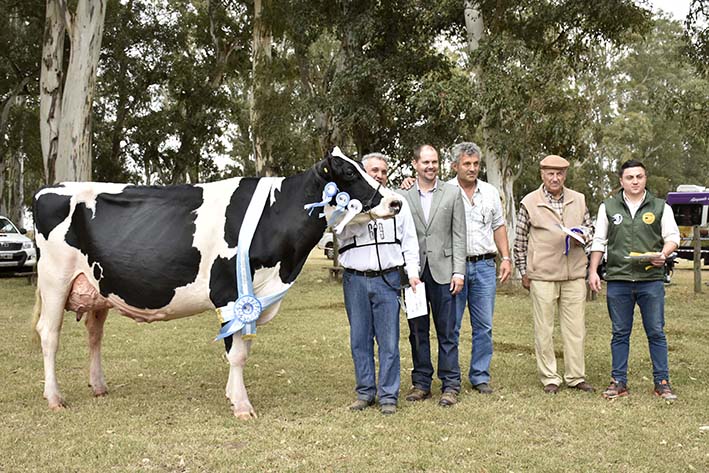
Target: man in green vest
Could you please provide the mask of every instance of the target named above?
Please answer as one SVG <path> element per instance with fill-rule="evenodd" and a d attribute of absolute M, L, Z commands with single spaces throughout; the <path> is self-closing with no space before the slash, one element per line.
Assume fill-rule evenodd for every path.
<path fill-rule="evenodd" d="M 599 207 L 589 269 L 589 285 L 594 292 L 600 292 L 601 282 L 597 269 L 607 247 L 607 305 L 612 324 L 611 354 L 612 358 L 611 383 L 602 395 L 606 398 L 612 399 L 628 395 L 627 380 L 627 369 L 629 353 L 629 342 L 633 324 L 633 316 L 635 305 L 639 306 L 646 335 L 653 367 L 654 391 L 657 396 L 669 401 L 677 399 L 669 383 L 668 352 L 664 326 L 664 266 L 666 257 L 676 249 L 681 238 L 671 209 L 663 200 L 646 191 L 647 173 L 644 165 L 635 159 L 622 164 L 619 174 L 622 191 L 606 200 Z"/>
<path fill-rule="evenodd" d="M 540 162 L 542 185 L 522 199 L 517 218 L 515 233 L 514 254 L 515 264 L 522 276 L 522 285 L 530 291 L 534 324 L 535 352 L 540 379 L 547 394 L 557 394 L 562 380 L 558 372 L 552 336 L 556 312 L 559 316 L 564 355 L 564 381 L 568 387 L 585 392 L 593 392 L 594 388 L 585 380 L 585 364 L 584 359 L 586 276 L 587 258 L 584 248 L 585 243 L 589 241 L 592 233 L 592 222 L 583 195 L 564 186 L 569 161 L 560 156 L 549 155 Z M 577 232 L 573 238 L 564 231 L 570 232 Z"/>

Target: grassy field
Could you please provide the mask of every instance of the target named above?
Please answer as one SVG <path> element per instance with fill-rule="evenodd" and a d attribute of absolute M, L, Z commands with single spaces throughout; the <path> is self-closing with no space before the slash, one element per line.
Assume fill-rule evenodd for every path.
<path fill-rule="evenodd" d="M 703 295 L 693 295 L 691 271 L 679 270 L 668 292 L 666 315 L 672 380 L 680 401 L 668 405 L 652 395 L 651 367 L 641 323 L 637 322 L 632 340 L 628 397 L 610 403 L 599 396 L 563 389 L 558 396 L 544 395 L 536 375 L 529 299 L 523 291 L 505 287 L 498 295 L 495 319 L 495 352 L 492 365 L 494 395 L 485 397 L 473 392 L 467 382 L 456 407 L 443 410 L 434 399 L 413 406 L 401 400 L 396 416 L 383 417 L 376 408 L 353 414 L 345 408 L 354 398 L 347 323 L 340 285 L 326 281 L 326 260 L 315 252 L 273 322 L 260 328 L 246 370 L 247 388 L 260 418 L 246 423 L 233 419 L 224 391 L 228 366 L 223 356 L 223 345 L 211 341 L 219 329 L 214 313 L 167 323 L 140 325 L 114 314 L 107 320 L 104 347 L 104 363 L 110 395 L 93 399 L 89 387 L 85 328 L 67 313 L 57 362 L 58 376 L 70 409 L 57 413 L 49 412 L 42 396 L 43 371 L 40 348 L 33 344 L 29 324 L 35 290 L 22 279 L 0 279 L 0 463 L 0 472 L 158 472 L 367 471 L 494 472 L 550 471 L 615 472 L 709 471 L 709 433 L 699 429 L 709 423 L 709 286 Z M 587 379 L 599 388 L 608 384 L 610 326 L 603 296 L 587 305 Z M 409 387 L 410 352 L 405 322 L 402 317 L 402 391 Z M 467 372 L 471 329 L 466 321 L 462 335 L 461 364 Z M 560 357 L 560 337 L 555 336 Z"/>

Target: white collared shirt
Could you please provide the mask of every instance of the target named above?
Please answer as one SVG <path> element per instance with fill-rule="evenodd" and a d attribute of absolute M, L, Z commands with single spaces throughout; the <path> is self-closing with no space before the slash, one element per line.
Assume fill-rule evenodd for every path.
<path fill-rule="evenodd" d="M 434 192 L 437 190 L 438 182 L 439 182 L 437 177 L 433 187 L 433 188 L 427 191 L 422 191 L 419 186 L 418 180 L 415 181 L 415 185 L 419 195 L 424 216 L 426 223 L 428 223 L 430 211 L 433 199 Z"/>
<path fill-rule="evenodd" d="M 609 222 L 606 213 L 605 204 L 601 202 L 596 220 L 595 227 L 595 231 L 591 246 L 590 251 L 604 252 L 606 248 L 607 242 Z M 661 231 L 664 242 L 671 242 L 676 243 L 679 247 L 680 241 L 680 233 L 674 218 L 673 211 L 669 205 L 665 202 L 663 213 L 661 220 Z M 623 198 L 633 218 L 645 199 L 645 192 L 642 198 L 639 202 L 633 203 L 629 202 L 624 192 L 622 192 Z"/>
<path fill-rule="evenodd" d="M 497 252 L 493 231 L 504 225 L 505 221 L 499 192 L 494 186 L 477 178 L 477 184 L 471 201 L 465 192 L 460 186 L 457 177 L 446 182 L 460 188 L 465 207 L 466 218 L 467 246 L 467 256 L 477 256 Z"/>
<path fill-rule="evenodd" d="M 377 247 L 371 246 L 353 247 L 339 255 L 339 264 L 345 268 L 361 271 L 378 271 L 404 265 L 409 278 L 419 278 L 419 248 L 415 225 L 410 209 L 406 200 L 402 198 L 402 207 L 400 212 L 393 218 L 396 225 L 396 232 L 402 244 L 388 244 L 378 245 L 379 260 L 377 256 Z M 392 219 L 378 219 L 368 222 L 351 224 L 346 226 L 340 235 L 337 235 L 338 242 L 341 246 L 359 235 L 367 235 L 371 229 L 384 229 L 382 223 L 388 224 Z M 391 228 L 390 224 L 385 228 Z"/>

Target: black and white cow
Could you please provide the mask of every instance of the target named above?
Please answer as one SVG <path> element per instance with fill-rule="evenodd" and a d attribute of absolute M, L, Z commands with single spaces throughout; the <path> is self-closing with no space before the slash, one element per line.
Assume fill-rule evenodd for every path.
<path fill-rule="evenodd" d="M 39 249 L 37 302 L 33 321 L 41 340 L 45 373 L 44 396 L 53 410 L 65 407 L 56 377 L 55 360 L 64 310 L 76 311 L 78 321 L 84 316 L 89 337 L 90 367 L 90 384 L 96 396 L 108 393 L 99 355 L 104 326 L 109 307 L 140 322 L 175 319 L 226 306 L 237 299 L 235 256 L 242 223 L 257 186 L 269 185 L 264 205 L 255 205 L 261 218 L 246 225 L 257 225 L 248 253 L 254 294 L 260 296 L 285 290 L 296 279 L 309 253 L 324 233 L 326 221 L 318 216 L 320 209 L 310 212 L 303 209 L 306 204 L 321 201 L 325 184 L 331 182 L 363 203 L 363 209 L 356 219 L 389 217 L 397 214 L 401 204 L 399 197 L 378 185 L 360 166 L 336 149 L 304 173 L 288 178 L 237 178 L 206 184 L 161 187 L 88 182 L 63 184 L 39 190 L 34 202 L 37 245 Z M 237 333 L 224 339 L 230 368 L 226 391 L 238 418 L 256 417 L 243 382 L 243 370 L 250 348 L 250 338 Z M 256 323 L 263 324 L 273 318 L 280 306 L 278 301 L 262 312 Z M 333 200 L 325 209 L 333 211 Z"/>

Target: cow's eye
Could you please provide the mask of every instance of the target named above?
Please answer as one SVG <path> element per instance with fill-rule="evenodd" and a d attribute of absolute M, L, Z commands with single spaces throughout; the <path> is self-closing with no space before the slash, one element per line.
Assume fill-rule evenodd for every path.
<path fill-rule="evenodd" d="M 353 169 L 348 167 L 348 168 L 345 169 L 344 174 L 346 178 L 350 179 L 354 178 L 356 174 L 354 170 Z"/>

